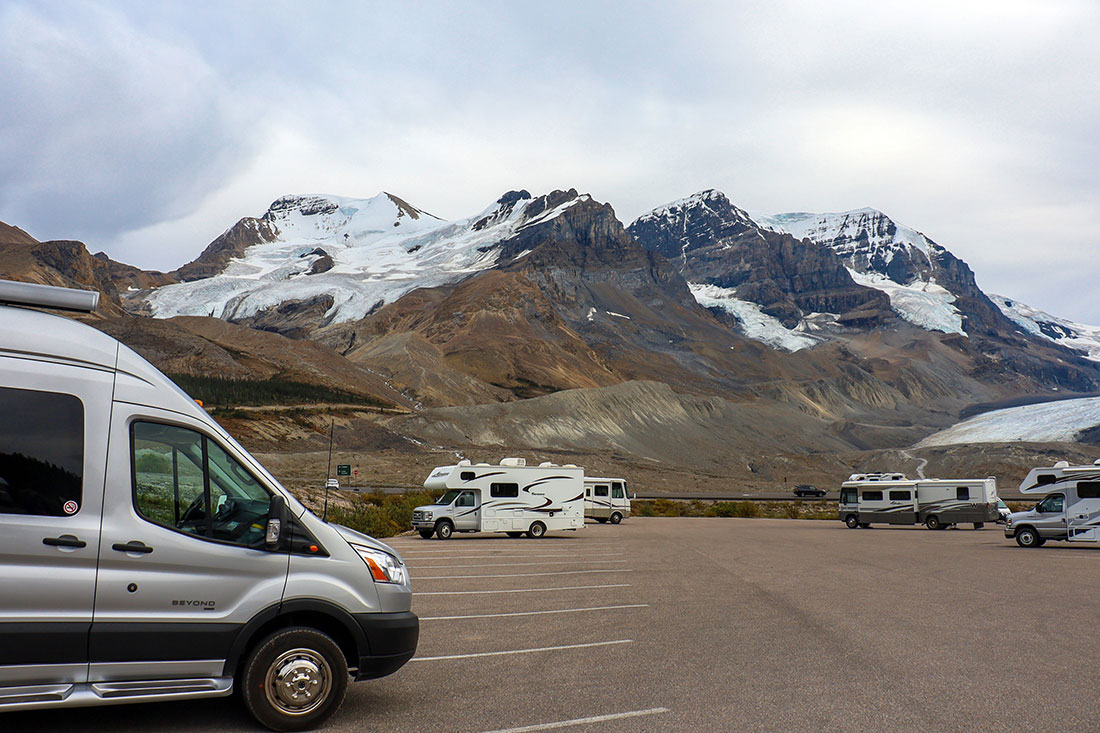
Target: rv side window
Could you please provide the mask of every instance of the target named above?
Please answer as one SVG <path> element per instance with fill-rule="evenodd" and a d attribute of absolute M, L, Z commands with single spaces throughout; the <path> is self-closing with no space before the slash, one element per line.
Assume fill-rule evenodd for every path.
<path fill-rule="evenodd" d="M 912 500 L 911 492 L 907 490 L 891 490 L 889 493 L 889 499 L 893 501 Z"/>
<path fill-rule="evenodd" d="M 1056 476 L 1052 474 L 1044 474 L 1038 475 L 1036 481 L 1037 485 L 1047 485 L 1051 484 L 1056 483 Z"/>
<path fill-rule="evenodd" d="M 969 487 L 957 487 L 956 494 L 957 500 L 962 501 L 968 501 L 970 498 Z"/>
<path fill-rule="evenodd" d="M 245 468 L 216 443 L 200 433 L 186 428 L 136 421 L 131 428 L 131 439 L 134 505 L 140 516 L 149 521 L 175 530 L 219 541 L 249 546 L 262 546 L 270 504 L 270 495 Z"/>
<path fill-rule="evenodd" d="M 605 485 L 599 485 L 595 487 L 595 495 L 598 497 L 607 497 L 609 493 L 609 487 Z"/>
<path fill-rule="evenodd" d="M 846 504 L 853 503 L 857 503 L 857 492 L 853 489 L 842 489 L 840 503 Z"/>
<path fill-rule="evenodd" d="M 514 498 L 518 497 L 519 491 L 519 486 L 515 483 L 492 483 L 490 486 L 490 496 L 497 498 Z"/>
<path fill-rule="evenodd" d="M 866 490 L 863 492 L 862 499 L 865 501 L 879 501 L 883 500 L 883 492 L 879 490 Z"/>
<path fill-rule="evenodd" d="M 464 471 L 460 473 L 460 480 L 464 481 L 468 481 L 476 479 L 476 473 L 472 471 Z"/>
<path fill-rule="evenodd" d="M 82 401 L 72 395 L 0 387 L 0 487 L 0 513 L 51 516 L 65 516 L 77 513 L 81 504 L 84 437 L 84 413 Z"/>
<path fill-rule="evenodd" d="M 625 493 L 625 487 L 623 483 L 619 482 L 616 482 L 612 484 L 613 490 L 623 490 Z"/>
<path fill-rule="evenodd" d="M 1079 499 L 1085 499 L 1100 498 L 1100 481 L 1081 481 L 1077 483 L 1077 491 Z"/>
<path fill-rule="evenodd" d="M 586 488 L 585 492 L 586 496 L 587 497 L 591 497 L 591 490 L 590 488 Z"/>
<path fill-rule="evenodd" d="M 612 498 L 621 499 L 625 498 L 625 494 L 624 490 L 620 484 L 615 484 L 612 488 Z"/>

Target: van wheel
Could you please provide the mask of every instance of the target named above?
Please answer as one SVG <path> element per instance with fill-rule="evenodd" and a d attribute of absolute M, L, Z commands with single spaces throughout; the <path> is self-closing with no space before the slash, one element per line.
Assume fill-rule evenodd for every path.
<path fill-rule="evenodd" d="M 523 531 L 508 531 L 506 533 L 508 537 L 513 538 L 518 538 L 523 535 Z"/>
<path fill-rule="evenodd" d="M 527 532 L 528 537 L 533 538 L 541 538 L 545 536 L 546 530 L 546 526 L 541 522 L 537 521 L 531 524 Z"/>
<path fill-rule="evenodd" d="M 448 520 L 442 520 L 436 524 L 435 535 L 441 540 L 445 540 L 450 539 L 454 531 L 454 525 Z"/>
<path fill-rule="evenodd" d="M 1038 534 L 1037 531 L 1030 527 L 1024 527 L 1016 531 L 1015 538 L 1018 545 L 1025 548 L 1041 547 L 1044 541 Z"/>
<path fill-rule="evenodd" d="M 931 530 L 938 530 L 943 526 L 938 516 L 934 515 L 930 515 L 926 517 L 925 523 L 926 527 Z"/>
<path fill-rule="evenodd" d="M 255 647 L 245 660 L 241 682 L 242 693 L 248 710 L 260 724 L 277 731 L 298 731 L 317 728 L 336 711 L 344 697 L 348 682 L 347 664 L 342 651 L 330 637 L 316 630 L 304 627 L 294 627 L 274 632 Z"/>
<path fill-rule="evenodd" d="M 845 518 L 845 524 L 848 528 L 853 529 L 858 528 L 860 524 L 857 515 L 847 515 Z"/>
<path fill-rule="evenodd" d="M 610 517 L 610 522 L 613 524 L 620 524 L 623 518 L 621 513 L 615 512 Z"/>
<path fill-rule="evenodd" d="M 434 535 L 434 530 L 426 529 L 422 529 L 418 531 L 419 536 L 423 539 L 429 539 Z"/>

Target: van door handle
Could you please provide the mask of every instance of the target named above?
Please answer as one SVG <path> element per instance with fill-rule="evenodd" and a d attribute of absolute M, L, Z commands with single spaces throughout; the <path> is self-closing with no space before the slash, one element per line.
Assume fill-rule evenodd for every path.
<path fill-rule="evenodd" d="M 87 546 L 86 542 L 72 535 L 65 534 L 58 537 L 47 537 L 42 540 L 44 545 L 62 547 L 83 548 Z"/>
<path fill-rule="evenodd" d="M 117 543 L 112 545 L 112 549 L 122 552 L 130 552 L 147 554 L 153 552 L 153 548 L 139 541 L 134 540 L 124 544 L 122 543 Z"/>

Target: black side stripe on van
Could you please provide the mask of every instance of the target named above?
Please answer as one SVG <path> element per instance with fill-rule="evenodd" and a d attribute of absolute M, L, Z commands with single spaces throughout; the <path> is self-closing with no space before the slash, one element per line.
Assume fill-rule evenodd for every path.
<path fill-rule="evenodd" d="M 87 663 L 87 650 L 90 622 L 14 622 L 0 624 L 0 666 L 15 665 Z"/>
<path fill-rule="evenodd" d="M 226 659 L 242 626 L 238 624 L 212 623 L 109 622 L 93 624 L 88 649 L 91 662 L 170 661 Z"/>

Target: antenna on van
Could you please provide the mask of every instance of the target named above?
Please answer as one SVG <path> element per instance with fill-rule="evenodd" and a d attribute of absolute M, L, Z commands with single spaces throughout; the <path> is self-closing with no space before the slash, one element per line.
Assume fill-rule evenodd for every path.
<path fill-rule="evenodd" d="M 331 477 L 331 467 L 333 443 L 334 419 L 330 419 L 330 438 L 328 456 L 328 463 L 326 471 L 326 479 L 325 486 L 324 503 L 322 521 L 327 521 L 327 514 L 329 491 L 329 480 Z"/>

